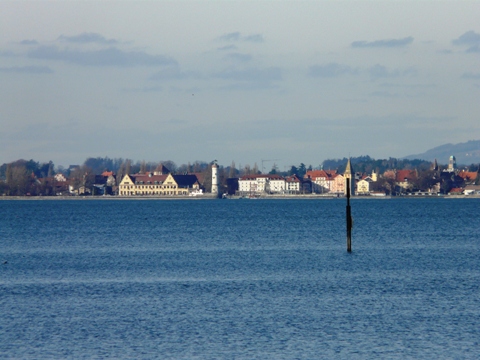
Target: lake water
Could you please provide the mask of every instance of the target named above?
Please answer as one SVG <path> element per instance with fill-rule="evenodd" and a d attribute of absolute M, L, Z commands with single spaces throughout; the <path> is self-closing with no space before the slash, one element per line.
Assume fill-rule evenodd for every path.
<path fill-rule="evenodd" d="M 207 359 L 432 358 L 478 359 L 480 355 L 480 199 L 434 199 L 352 200 L 352 213 L 354 220 L 351 254 L 346 253 L 345 200 L 210 200 L 158 201 L 127 200 L 43 201 L 0 201 L 0 358 L 128 358 Z"/>

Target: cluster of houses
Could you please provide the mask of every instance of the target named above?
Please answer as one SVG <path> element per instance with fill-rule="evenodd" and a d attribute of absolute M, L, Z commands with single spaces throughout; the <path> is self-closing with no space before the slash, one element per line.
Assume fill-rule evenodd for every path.
<path fill-rule="evenodd" d="M 436 161 L 432 166 L 434 177 L 431 182 L 431 188 L 419 190 L 414 187 L 419 177 L 417 170 L 388 170 L 380 176 L 376 173 L 368 174 L 354 173 L 349 159 L 345 172 L 341 174 L 334 170 L 308 170 L 302 178 L 296 175 L 284 176 L 276 174 L 249 174 L 237 178 L 227 179 L 227 184 L 223 189 L 219 183 L 217 163 L 212 165 L 212 174 L 211 179 L 205 179 L 204 173 L 181 174 L 173 174 L 161 164 L 154 172 L 135 174 L 127 174 L 118 180 L 113 172 L 105 172 L 95 177 L 88 186 L 84 183 L 76 186 L 67 180 L 63 174 L 55 175 L 56 194 L 63 192 L 78 195 L 90 194 L 95 195 L 102 195 L 109 194 L 123 197 L 140 196 L 189 196 L 204 195 L 206 187 L 205 180 L 209 180 L 208 191 L 215 195 L 222 193 L 239 196 L 257 197 L 269 194 L 274 195 L 301 194 L 323 194 L 329 196 L 343 196 L 346 192 L 346 181 L 350 178 L 352 195 L 365 196 L 385 196 L 385 191 L 373 191 L 379 188 L 376 184 L 379 179 L 388 180 L 396 190 L 396 193 L 415 195 L 436 195 L 442 191 L 441 184 L 448 178 L 454 185 L 462 183 L 463 187 L 453 187 L 448 193 L 452 195 L 460 195 L 480 194 L 480 186 L 474 184 L 479 172 L 460 171 L 456 168 L 455 157 L 451 156 L 447 170 L 439 171 Z"/>
<path fill-rule="evenodd" d="M 415 189 L 419 175 L 417 170 L 389 170 L 383 173 L 381 177 L 376 173 L 366 174 L 353 172 L 349 160 L 345 173 L 341 174 L 334 170 L 308 170 L 302 179 L 295 175 L 284 177 L 277 175 L 253 174 L 244 176 L 238 179 L 238 196 L 260 196 L 264 194 L 296 194 L 307 193 L 324 194 L 330 196 L 337 196 L 346 195 L 346 179 L 351 178 L 352 194 L 360 196 L 386 196 L 385 191 L 374 191 L 375 184 L 381 178 L 390 182 L 391 186 L 390 193 L 414 195 L 436 195 L 442 192 L 442 184 L 448 179 L 453 185 L 460 184 L 464 186 L 449 189 L 448 195 L 463 195 L 480 194 L 480 186 L 475 184 L 478 175 L 478 171 L 473 172 L 457 169 L 455 157 L 451 155 L 447 169 L 440 171 L 436 160 L 432 166 L 433 173 L 429 189 Z"/>

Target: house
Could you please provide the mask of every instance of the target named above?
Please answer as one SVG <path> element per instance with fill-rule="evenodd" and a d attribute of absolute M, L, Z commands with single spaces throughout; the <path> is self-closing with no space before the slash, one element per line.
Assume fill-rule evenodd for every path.
<path fill-rule="evenodd" d="M 480 195 L 480 185 L 468 185 L 465 187 L 464 194 L 467 195 Z"/>
<path fill-rule="evenodd" d="M 375 181 L 369 176 L 364 176 L 357 182 L 356 187 L 356 193 L 359 195 L 369 195 L 370 193 L 370 184 Z"/>
<path fill-rule="evenodd" d="M 340 174 L 336 174 L 336 175 L 333 180 L 332 184 L 331 193 L 338 195 L 343 194 L 341 195 L 345 194 L 346 189 L 345 184 L 345 179 L 344 175 Z"/>
<path fill-rule="evenodd" d="M 296 175 L 295 174 L 290 176 L 285 177 L 285 189 L 287 193 L 290 193 L 297 194 L 304 190 L 303 188 L 301 179 Z"/>
<path fill-rule="evenodd" d="M 318 193 L 327 193 L 332 191 L 333 181 L 337 174 L 335 170 L 311 170 L 307 171 L 303 179 L 311 181 L 311 192 Z"/>
<path fill-rule="evenodd" d="M 197 177 L 194 175 L 174 175 L 170 174 L 166 175 L 155 175 L 152 173 L 146 173 L 148 174 L 125 175 L 119 185 L 119 196 L 187 196 L 191 191 L 200 190 L 201 187 Z"/>
<path fill-rule="evenodd" d="M 238 179 L 239 189 L 239 193 L 242 195 L 250 194 L 251 195 L 257 195 L 265 193 L 284 193 L 286 186 L 285 180 L 282 176 L 274 174 L 250 174 L 242 177 Z"/>
<path fill-rule="evenodd" d="M 457 175 L 463 179 L 466 185 L 467 184 L 474 184 L 476 179 L 477 179 L 478 173 L 478 171 L 473 172 L 469 172 L 464 170 L 459 172 L 458 173 Z"/>
<path fill-rule="evenodd" d="M 464 189 L 460 188 L 453 188 L 449 191 L 448 195 L 463 195 Z"/>
<path fill-rule="evenodd" d="M 395 178 L 396 184 L 396 185 L 405 190 L 411 190 L 413 187 L 413 182 L 418 179 L 418 174 L 416 170 L 398 170 L 397 169 Z"/>
<path fill-rule="evenodd" d="M 67 179 L 64 174 L 60 173 L 59 173 L 55 175 L 54 176 L 55 181 L 60 182 L 66 182 L 67 180 Z"/>

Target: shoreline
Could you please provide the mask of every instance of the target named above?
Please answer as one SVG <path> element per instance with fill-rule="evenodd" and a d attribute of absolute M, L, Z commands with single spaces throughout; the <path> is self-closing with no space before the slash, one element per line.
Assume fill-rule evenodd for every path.
<path fill-rule="evenodd" d="M 165 200 L 169 201 L 174 200 L 334 200 L 347 199 L 343 196 L 339 197 L 335 196 L 315 195 L 309 194 L 307 195 L 265 195 L 253 198 L 242 197 L 238 196 L 232 196 L 225 198 L 221 198 L 211 195 L 193 196 L 164 196 L 160 197 L 156 196 L 0 196 L 0 201 L 51 201 L 55 200 L 64 201 L 70 200 L 79 201 L 84 201 L 99 200 L 103 201 L 142 200 Z M 352 196 L 351 199 L 356 200 L 362 199 L 367 200 L 379 200 L 402 199 L 431 199 L 435 198 L 448 199 L 462 199 L 475 198 L 479 199 L 480 195 L 455 195 L 439 196 L 429 195 L 425 196 L 419 195 L 411 196 Z"/>

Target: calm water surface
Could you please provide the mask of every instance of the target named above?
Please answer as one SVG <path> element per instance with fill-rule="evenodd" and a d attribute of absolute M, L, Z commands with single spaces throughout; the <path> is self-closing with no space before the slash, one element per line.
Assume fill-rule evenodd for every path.
<path fill-rule="evenodd" d="M 305 200 L 65 201 L 0 201 L 0 358 L 143 358 L 188 359 L 443 358 L 480 358 L 480 199 L 423 199 L 355 200 L 351 202 L 354 221 L 352 254 L 346 253 L 344 200 Z"/>

